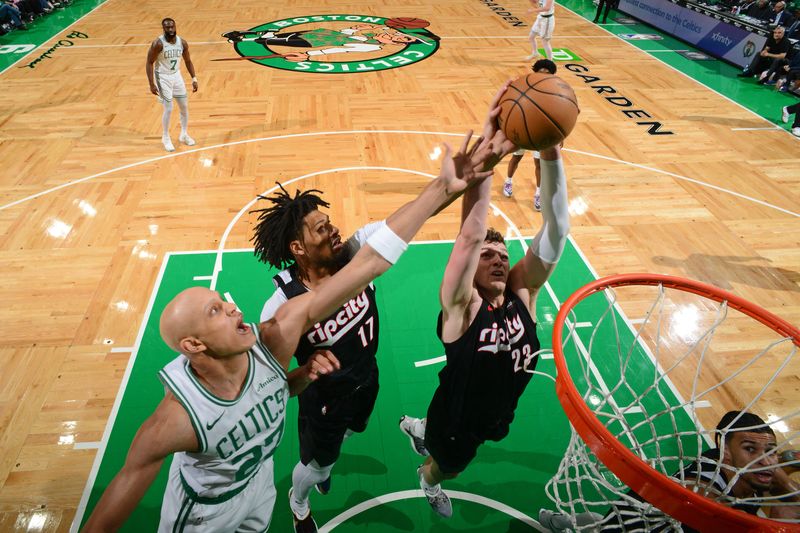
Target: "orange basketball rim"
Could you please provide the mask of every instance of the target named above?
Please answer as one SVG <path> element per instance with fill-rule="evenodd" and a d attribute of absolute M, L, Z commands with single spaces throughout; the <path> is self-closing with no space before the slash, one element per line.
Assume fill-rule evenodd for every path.
<path fill-rule="evenodd" d="M 649 466 L 612 435 L 589 408 L 578 391 L 569 373 L 562 347 L 563 329 L 569 314 L 581 299 L 610 288 L 635 285 L 642 286 L 660 286 L 694 294 L 719 302 L 727 302 L 728 306 L 760 322 L 800 347 L 800 330 L 779 317 L 740 297 L 711 285 L 679 277 L 655 274 L 637 273 L 604 277 L 586 285 L 572 294 L 562 306 L 555 321 L 553 335 L 553 351 L 557 370 L 556 393 L 575 430 L 595 455 L 625 484 L 664 512 L 700 531 L 744 532 L 749 531 L 780 532 L 800 531 L 799 526 L 762 518 L 728 507 L 694 492 L 672 481 Z"/>

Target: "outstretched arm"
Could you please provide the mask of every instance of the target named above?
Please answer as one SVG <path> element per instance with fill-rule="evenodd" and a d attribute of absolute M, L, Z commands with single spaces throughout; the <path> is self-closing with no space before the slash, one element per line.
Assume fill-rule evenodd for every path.
<path fill-rule="evenodd" d="M 475 162 L 482 163 L 481 157 L 474 155 L 471 159 L 466 148 L 472 135 L 470 131 L 466 136 L 462 150 L 453 155 L 449 146 L 445 145 L 445 154 L 439 176 L 430 182 L 416 199 L 402 207 L 388 218 L 386 227 L 373 235 L 349 263 L 316 290 L 291 299 L 279 308 L 274 318 L 262 325 L 260 329 L 263 341 L 279 361 L 288 363 L 303 331 L 331 313 L 346 301 L 359 293 L 365 285 L 385 272 L 397 259 L 428 217 L 432 215 L 441 205 L 462 194 L 472 181 L 490 176 L 492 171 L 479 171 L 475 169 Z M 489 151 L 484 149 L 482 157 L 489 158 Z"/>
<path fill-rule="evenodd" d="M 83 529 L 84 533 L 115 531 L 119 529 L 137 505 L 157 475 L 165 458 L 176 451 L 192 451 L 197 449 L 198 444 L 187 413 L 174 397 L 168 393 L 155 411 L 141 426 L 132 443 L 123 467 L 105 491 Z"/>
<path fill-rule="evenodd" d="M 529 311 L 533 312 L 536 296 L 555 268 L 563 250 L 569 233 L 569 216 L 565 174 L 559 146 L 541 151 L 541 169 L 542 173 L 541 196 L 543 224 L 533 241 L 524 258 L 513 267 L 509 276 L 509 286 L 521 299 L 529 305 Z"/>

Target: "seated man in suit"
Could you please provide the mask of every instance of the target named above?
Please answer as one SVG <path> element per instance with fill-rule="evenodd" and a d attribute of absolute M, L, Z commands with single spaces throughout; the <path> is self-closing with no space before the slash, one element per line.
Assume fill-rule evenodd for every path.
<path fill-rule="evenodd" d="M 779 0 L 773 7 L 773 15 L 770 21 L 770 24 L 776 26 L 781 26 L 788 29 L 793 24 L 795 19 L 791 13 L 785 9 L 787 3 L 783 0 Z"/>

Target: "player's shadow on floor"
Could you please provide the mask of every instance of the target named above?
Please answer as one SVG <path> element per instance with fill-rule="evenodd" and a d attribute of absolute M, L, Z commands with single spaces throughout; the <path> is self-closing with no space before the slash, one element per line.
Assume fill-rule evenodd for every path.
<path fill-rule="evenodd" d="M 735 128 L 764 128 L 764 120 L 758 117 L 754 117 L 753 119 L 729 118 L 710 115 L 687 115 L 680 118 L 692 122 L 700 122 Z"/>
<path fill-rule="evenodd" d="M 341 453 L 336 465 L 336 475 L 348 476 L 351 475 L 363 475 L 382 476 L 388 474 L 388 468 L 385 464 L 371 456 Z"/>
<path fill-rule="evenodd" d="M 378 532 L 385 531 L 404 531 L 415 532 L 417 526 L 412 517 L 405 512 L 388 505 L 384 505 L 380 507 L 380 512 L 359 513 L 348 520 L 349 524 L 369 526 L 370 531 Z M 364 491 L 352 491 L 349 496 L 346 503 L 342 508 L 349 509 L 371 499 L 375 496 Z"/>
<path fill-rule="evenodd" d="M 516 467 L 525 468 L 534 471 L 548 473 L 552 473 L 552 466 L 557 465 L 561 462 L 562 456 L 558 455 L 514 450 L 509 450 L 489 445 L 487 445 L 476 461 L 476 464 L 494 464 L 507 463 L 512 464 Z"/>

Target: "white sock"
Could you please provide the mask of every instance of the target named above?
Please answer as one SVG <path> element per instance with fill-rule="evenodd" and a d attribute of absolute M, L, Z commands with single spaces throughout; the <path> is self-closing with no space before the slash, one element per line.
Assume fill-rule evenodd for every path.
<path fill-rule="evenodd" d="M 309 495 L 313 487 L 317 484 L 327 479 L 330 475 L 333 465 L 324 467 L 320 467 L 316 461 L 311 461 L 308 465 L 304 465 L 299 461 L 292 472 L 292 483 L 293 491 L 290 501 L 290 505 L 295 514 L 300 517 L 306 516 L 309 511 Z"/>
<path fill-rule="evenodd" d="M 162 126 L 162 137 L 169 137 L 169 125 L 172 108 L 172 101 L 163 101 Z"/>
<path fill-rule="evenodd" d="M 424 469 L 420 473 L 420 484 L 424 491 L 429 494 L 434 494 L 438 493 L 441 489 L 440 484 L 431 485 L 426 481 L 423 473 Z"/>
<path fill-rule="evenodd" d="M 181 135 L 184 136 L 187 134 L 188 124 L 188 105 L 187 98 L 176 98 L 178 104 L 180 115 Z"/>
<path fill-rule="evenodd" d="M 540 188 L 538 185 L 536 188 L 535 195 L 540 195 Z"/>

